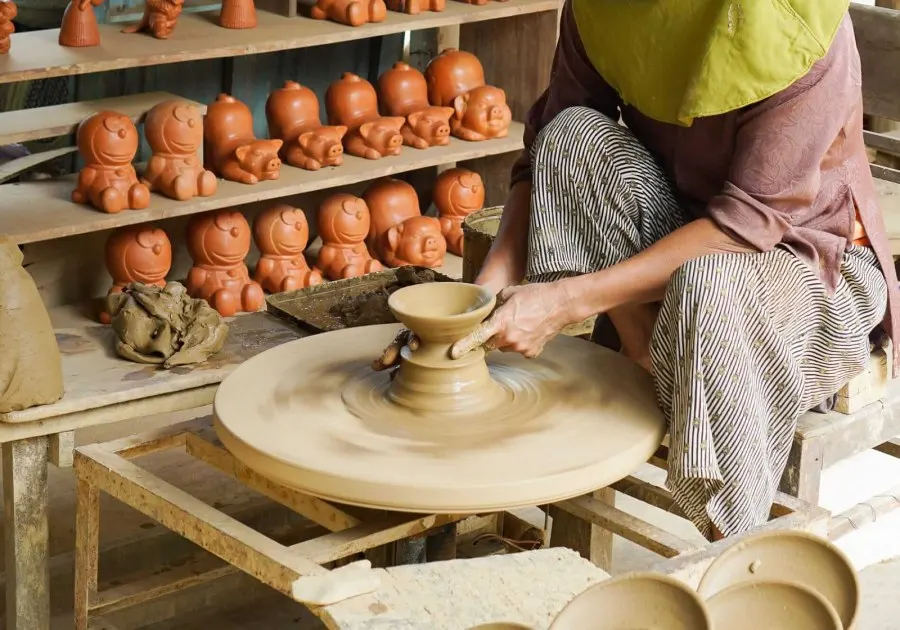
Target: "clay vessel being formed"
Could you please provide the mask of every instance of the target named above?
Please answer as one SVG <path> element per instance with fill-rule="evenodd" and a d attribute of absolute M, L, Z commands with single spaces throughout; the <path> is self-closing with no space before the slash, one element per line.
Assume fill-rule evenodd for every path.
<path fill-rule="evenodd" d="M 463 237 L 462 224 L 468 215 L 482 209 L 485 201 L 485 189 L 482 179 L 478 173 L 462 168 L 452 168 L 441 173 L 437 178 L 433 192 L 433 202 L 438 211 L 443 235 L 446 239 L 448 251 L 459 256 L 463 254 Z"/>
<path fill-rule="evenodd" d="M 73 203 L 90 204 L 106 213 L 117 213 L 125 209 L 143 209 L 149 207 L 150 193 L 146 185 L 139 182 L 132 162 L 138 149 L 139 141 L 137 129 L 129 117 L 110 111 L 102 111 L 81 122 L 77 131 L 77 146 L 85 164 L 79 175 L 76 187 L 72 194 Z"/>
<path fill-rule="evenodd" d="M 0 54 L 6 54 L 10 51 L 11 45 L 11 41 L 10 36 L 14 33 L 15 29 L 13 21 L 17 15 L 17 7 L 15 3 L 10 0 L 0 0 Z"/>
<path fill-rule="evenodd" d="M 204 168 L 198 152 L 203 142 L 203 118 L 198 108 L 187 101 L 169 100 L 158 104 L 149 111 L 144 122 L 144 134 L 153 154 L 141 179 L 151 190 L 177 200 L 187 200 L 197 196 L 210 196 L 216 192 L 218 182 L 214 173 Z"/>
<path fill-rule="evenodd" d="M 318 0 L 310 7 L 310 17 L 317 19 L 327 19 L 350 26 L 359 26 L 371 22 L 382 22 L 386 18 L 387 10 L 384 0 Z"/>
<path fill-rule="evenodd" d="M 425 149 L 431 146 L 443 146 L 450 142 L 450 118 L 455 112 L 454 108 L 433 106 L 428 103 L 428 88 L 424 75 L 404 62 L 397 62 L 392 68 L 381 75 L 378 81 L 378 95 L 381 111 L 390 116 L 403 116 L 407 120 L 401 129 L 404 144 L 421 149 Z"/>
<path fill-rule="evenodd" d="M 258 215 L 253 224 L 254 239 L 261 255 L 254 274 L 254 280 L 270 293 L 291 291 L 323 283 L 323 278 L 319 271 L 310 269 L 304 257 L 309 235 L 307 220 L 303 211 L 285 204 L 277 204 Z"/>
<path fill-rule="evenodd" d="M 114 231 L 107 240 L 105 250 L 105 258 L 107 270 L 112 278 L 113 284 L 107 295 L 121 293 L 124 287 L 131 283 L 139 283 L 161 287 L 166 287 L 166 277 L 171 269 L 172 259 L 172 249 L 170 241 L 165 231 L 154 226 L 145 224 L 120 228 Z M 101 322 L 109 324 L 109 314 L 104 310 L 100 315 Z"/>
<path fill-rule="evenodd" d="M 147 0 L 141 22 L 123 29 L 122 33 L 139 33 L 148 32 L 158 39 L 167 39 L 173 31 L 183 8 L 184 0 Z"/>
<path fill-rule="evenodd" d="M 273 92 L 266 101 L 266 113 L 270 137 L 280 139 L 284 143 L 280 152 L 281 158 L 290 165 L 308 170 L 318 170 L 323 167 L 340 166 L 343 162 L 343 149 L 342 140 L 347 131 L 347 126 L 322 126 L 320 118 L 320 109 L 317 97 L 312 90 L 293 81 L 286 81 L 283 87 Z"/>
<path fill-rule="evenodd" d="M 219 23 L 223 28 L 232 29 L 248 29 L 257 27 L 257 20 L 254 0 L 223 0 L 219 18 Z"/>
<path fill-rule="evenodd" d="M 484 71 L 480 60 L 473 54 L 453 48 L 449 48 L 444 50 L 429 62 L 424 72 L 428 87 L 428 98 L 432 105 L 445 107 L 452 106 L 455 98 L 478 87 L 485 85 Z"/>
<path fill-rule="evenodd" d="M 730 630 L 757 630 L 763 628 L 799 630 L 846 630 L 834 609 L 820 594 L 807 587 L 787 581 L 792 577 L 786 574 L 781 581 L 754 580 L 736 584 L 717 593 L 706 601 L 714 628 L 726 628 Z"/>
<path fill-rule="evenodd" d="M 241 212 L 224 210 L 192 216 L 187 228 L 187 247 L 194 263 L 187 276 L 186 289 L 191 297 L 204 299 L 223 316 L 231 316 L 240 311 L 258 311 L 264 305 L 264 293 L 261 286 L 250 278 L 248 269 L 244 261 L 251 247 L 251 228 Z"/>
<path fill-rule="evenodd" d="M 257 139 L 253 132 L 253 120 L 251 111 L 244 103 L 227 94 L 220 94 L 215 102 L 208 107 L 204 123 L 204 157 L 207 167 L 219 176 L 229 180 L 247 184 L 255 184 L 262 181 L 279 179 L 281 162 L 278 154 L 283 144 L 281 139 L 265 140 Z"/>
<path fill-rule="evenodd" d="M 64 13 L 58 38 L 59 45 L 66 47 L 94 47 L 100 44 L 99 29 L 93 7 L 101 5 L 104 0 L 70 0 Z"/>
<path fill-rule="evenodd" d="M 446 4 L 446 0 L 386 0 L 387 8 L 392 11 L 401 12 L 412 15 L 416 15 L 423 11 L 428 11 L 441 12 L 445 10 Z"/>
<path fill-rule="evenodd" d="M 348 131 L 343 139 L 344 147 L 347 153 L 368 159 L 378 159 L 386 156 L 399 155 L 404 140 L 400 131 L 406 120 L 402 117 L 382 117 L 378 112 L 378 101 L 375 89 L 369 82 L 352 73 L 345 73 L 342 78 L 330 85 L 326 93 L 326 108 L 329 124 L 347 127 Z"/>
<path fill-rule="evenodd" d="M 338 193 L 327 198 L 320 206 L 318 213 L 318 231 L 323 243 L 317 258 L 316 266 L 325 277 L 334 280 L 356 277 L 383 269 L 382 265 L 370 255 L 365 243 L 370 228 L 370 213 L 364 200 L 348 194 Z"/>
<path fill-rule="evenodd" d="M 450 121 L 451 132 L 455 137 L 468 141 L 481 141 L 490 139 L 506 137 L 512 118 L 511 111 L 506 101 L 505 93 L 502 89 L 492 86 L 480 86 L 457 96 L 454 100 L 453 105 L 455 112 Z"/>

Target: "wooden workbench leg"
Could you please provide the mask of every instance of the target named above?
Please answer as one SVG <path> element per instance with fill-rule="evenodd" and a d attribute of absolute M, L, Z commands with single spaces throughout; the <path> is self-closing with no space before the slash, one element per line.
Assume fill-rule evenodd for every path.
<path fill-rule="evenodd" d="M 50 618 L 49 578 L 48 480 L 47 476 L 48 442 L 47 436 L 41 436 L 2 444 L 5 545 L 6 601 L 6 630 L 48 630 Z"/>
<path fill-rule="evenodd" d="M 611 568 L 612 560 L 613 534 L 598 526 L 594 525 L 558 508 L 552 505 L 550 514 L 553 520 L 551 528 L 550 547 L 567 547 L 577 552 L 603 570 L 609 572 Z M 594 492 L 594 498 L 614 507 L 615 501 L 615 491 L 609 487 Z"/>
<path fill-rule="evenodd" d="M 429 534 L 426 540 L 426 548 L 425 555 L 428 562 L 444 561 L 456 559 L 457 555 L 457 523 L 450 523 Z"/>
<path fill-rule="evenodd" d="M 75 582 L 74 602 L 75 630 L 87 630 L 89 609 L 97 593 L 98 576 L 99 530 L 99 490 L 84 480 L 78 478 L 77 487 L 75 556 L 74 578 Z"/>
<path fill-rule="evenodd" d="M 781 480 L 779 490 L 784 493 L 802 500 L 813 505 L 818 505 L 824 456 L 824 446 L 820 440 L 794 440 Z"/>

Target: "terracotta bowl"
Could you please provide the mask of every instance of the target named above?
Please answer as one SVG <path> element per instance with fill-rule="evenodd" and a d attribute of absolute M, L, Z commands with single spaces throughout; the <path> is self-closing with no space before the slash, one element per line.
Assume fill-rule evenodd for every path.
<path fill-rule="evenodd" d="M 459 283 L 427 283 L 402 288 L 390 295 L 388 305 L 397 320 L 414 332 L 424 341 L 445 342 L 453 342 L 465 336 L 477 327 L 491 312 L 495 304 L 495 297 L 489 290 L 473 284 Z"/>
<path fill-rule="evenodd" d="M 833 606 L 823 597 L 808 587 L 782 581 L 753 580 L 739 583 L 720 591 L 708 600 L 707 604 L 714 627 L 732 630 L 757 630 L 765 628 L 783 628 L 793 630 L 843 630 L 843 626 Z"/>
<path fill-rule="evenodd" d="M 710 630 L 712 626 L 706 605 L 688 586 L 670 577 L 649 573 L 632 573 L 596 584 L 575 597 L 559 614 L 551 624 L 550 630 L 672 630 Z"/>
<path fill-rule="evenodd" d="M 698 592 L 705 600 L 733 585 L 752 580 L 785 580 L 807 587 L 825 598 L 838 614 L 845 630 L 851 630 L 856 617 L 859 601 L 859 586 L 856 573 L 846 555 L 828 541 L 808 533 L 793 531 L 774 531 L 756 535 L 731 547 L 721 554 L 708 568 L 698 588 Z"/>

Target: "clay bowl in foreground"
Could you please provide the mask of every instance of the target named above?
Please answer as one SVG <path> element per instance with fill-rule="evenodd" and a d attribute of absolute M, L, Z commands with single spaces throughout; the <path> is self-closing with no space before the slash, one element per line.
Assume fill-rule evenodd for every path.
<path fill-rule="evenodd" d="M 710 630 L 712 626 L 706 604 L 687 585 L 667 576 L 649 573 L 632 573 L 596 584 L 584 591 L 567 604 L 551 624 L 550 630 L 684 630 Z"/>
<path fill-rule="evenodd" d="M 806 586 L 782 581 L 753 580 L 739 583 L 720 591 L 708 600 L 707 604 L 714 627 L 731 630 L 759 630 L 765 628 L 783 628 L 793 630 L 844 630 L 841 621 L 832 605 L 822 596 Z"/>
<path fill-rule="evenodd" d="M 485 288 L 473 284 L 459 283 L 428 283 L 405 287 L 394 292 L 388 299 L 388 305 L 397 320 L 415 333 L 424 341 L 430 341 L 451 343 L 465 336 L 477 327 L 491 312 L 495 304 L 495 296 Z"/>
<path fill-rule="evenodd" d="M 851 630 L 856 617 L 859 601 L 859 585 L 856 573 L 846 555 L 830 542 L 806 532 L 792 531 L 773 531 L 756 535 L 727 549 L 708 568 L 698 588 L 699 595 L 707 600 L 730 586 L 752 580 L 785 580 L 807 587 L 820 595 L 831 604 L 841 621 L 845 630 Z"/>

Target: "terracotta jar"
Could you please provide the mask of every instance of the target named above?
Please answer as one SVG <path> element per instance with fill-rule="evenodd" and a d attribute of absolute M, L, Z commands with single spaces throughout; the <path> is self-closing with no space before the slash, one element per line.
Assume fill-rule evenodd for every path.
<path fill-rule="evenodd" d="M 320 109 L 317 97 L 313 91 L 293 81 L 286 81 L 283 87 L 273 92 L 266 101 L 266 113 L 270 137 L 280 139 L 284 143 L 280 152 L 280 157 L 290 165 L 308 170 L 318 170 L 323 167 L 338 166 L 343 163 L 343 149 L 342 140 L 347 131 L 347 126 L 322 126 L 320 118 Z"/>
<path fill-rule="evenodd" d="M 456 97 L 454 104 L 455 113 L 450 122 L 451 132 L 455 137 L 468 141 L 481 141 L 489 139 L 507 137 L 512 117 L 510 109 L 506 101 L 505 93 L 502 89 L 492 86 L 480 86 Z"/>
<path fill-rule="evenodd" d="M 281 139 L 267 140 L 257 139 L 253 132 L 253 120 L 251 111 L 244 103 L 227 94 L 220 94 L 215 103 L 209 105 L 204 123 L 204 149 L 206 166 L 219 176 L 229 180 L 247 184 L 255 184 L 260 181 L 275 180 L 280 176 L 281 160 L 277 156 L 283 144 Z"/>
<path fill-rule="evenodd" d="M 428 103 L 428 89 L 424 75 L 404 62 L 397 62 L 392 68 L 381 75 L 378 82 L 378 94 L 381 111 L 391 116 L 403 116 L 406 120 L 401 130 L 404 144 L 421 149 L 425 149 L 431 146 L 443 146 L 450 142 L 450 118 L 454 113 L 453 108 L 432 106 Z"/>
<path fill-rule="evenodd" d="M 462 223 L 468 215 L 483 208 L 485 197 L 485 188 L 481 177 L 478 173 L 462 168 L 452 168 L 441 173 L 437 178 L 433 192 L 433 202 L 438 211 L 442 232 L 447 242 L 447 250 L 457 255 L 463 255 L 463 238 Z"/>
<path fill-rule="evenodd" d="M 391 178 L 382 178 L 371 183 L 363 193 L 363 198 L 368 208 L 370 216 L 370 227 L 365 241 L 371 255 L 383 261 L 385 238 L 388 229 L 409 218 L 421 216 L 418 196 L 413 186 L 402 180 Z"/>
<path fill-rule="evenodd" d="M 430 61 L 424 72 L 428 87 L 428 98 L 432 105 L 439 106 L 453 106 L 454 99 L 458 96 L 478 87 L 485 85 L 484 71 L 481 63 L 476 56 L 470 53 L 452 48 L 447 48 Z"/>
<path fill-rule="evenodd" d="M 141 22 L 123 29 L 122 33 L 136 33 L 149 32 L 158 39 L 167 39 L 173 31 L 183 8 L 184 0 L 147 0 Z"/>
<path fill-rule="evenodd" d="M 365 243 L 369 231 L 370 223 L 369 211 L 364 200 L 348 194 L 340 193 L 328 197 L 321 205 L 318 214 L 318 231 L 323 243 L 316 264 L 325 277 L 334 280 L 350 278 L 382 270 L 382 265 L 370 255 Z"/>
<path fill-rule="evenodd" d="M 100 44 L 99 29 L 93 7 L 102 4 L 104 0 L 70 0 L 64 13 L 58 38 L 59 45 L 66 47 L 94 47 Z"/>
<path fill-rule="evenodd" d="M 90 204 L 106 213 L 116 213 L 126 209 L 143 209 L 149 207 L 150 193 L 146 185 L 139 182 L 132 162 L 138 149 L 139 139 L 137 130 L 130 118 L 116 112 L 102 111 L 81 122 L 77 131 L 77 145 L 85 166 L 80 172 L 76 187 L 72 194 L 73 203 Z"/>
<path fill-rule="evenodd" d="M 352 73 L 345 73 L 342 78 L 330 85 L 326 93 L 326 108 L 329 124 L 347 127 L 348 131 L 343 140 L 345 151 L 352 155 L 369 159 L 378 159 L 382 157 L 399 154 L 403 143 L 403 138 L 400 131 L 406 120 L 401 117 L 382 117 L 378 112 L 378 98 L 374 87 L 367 81 Z"/>
<path fill-rule="evenodd" d="M 315 19 L 327 19 L 350 26 L 359 26 L 371 22 L 382 22 L 386 17 L 387 10 L 384 0 L 317 0 L 310 10 L 310 16 Z"/>
<path fill-rule="evenodd" d="M 386 0 L 387 8 L 390 10 L 415 15 L 423 11 L 432 11 L 439 12 L 444 11 L 446 4 L 446 0 Z"/>
<path fill-rule="evenodd" d="M 0 0 L 0 54 L 5 54 L 9 52 L 11 45 L 11 41 L 10 36 L 14 33 L 15 29 L 13 21 L 17 15 L 17 7 L 15 3 L 10 0 Z"/>
<path fill-rule="evenodd" d="M 158 104 L 149 111 L 144 122 L 144 133 L 152 153 L 142 180 L 151 190 L 178 200 L 187 200 L 197 196 L 209 196 L 215 193 L 217 188 L 217 178 L 211 171 L 204 169 L 198 152 L 203 142 L 203 119 L 199 109 L 189 102 L 178 100 L 168 100 Z"/>
<path fill-rule="evenodd" d="M 323 283 L 323 278 L 319 271 L 310 269 L 304 257 L 304 251 L 308 243 L 309 231 L 307 221 L 303 211 L 285 204 L 277 204 L 258 215 L 254 222 L 253 229 L 254 239 L 261 255 L 255 270 L 254 278 L 267 292 L 274 293 L 296 290 Z"/>
<path fill-rule="evenodd" d="M 254 0 L 223 0 L 220 12 L 219 23 L 223 28 L 234 29 L 248 29 L 257 27 L 257 20 Z"/>
<path fill-rule="evenodd" d="M 231 316 L 240 311 L 258 311 L 265 302 L 262 287 L 250 278 L 248 269 L 244 261 L 251 247 L 251 232 L 249 224 L 240 212 L 224 210 L 194 215 L 187 225 L 187 247 L 194 263 L 188 274 L 185 286 L 191 297 L 204 299 L 223 316 Z"/>
<path fill-rule="evenodd" d="M 172 250 L 170 241 L 165 231 L 152 225 L 145 224 L 120 228 L 114 231 L 109 237 L 106 243 L 105 254 L 106 266 L 114 285 L 108 290 L 108 295 L 122 292 L 123 288 L 130 283 L 140 283 L 162 287 L 166 287 L 166 277 L 171 269 L 172 259 Z M 100 320 L 107 325 L 110 319 L 106 311 L 100 313 Z"/>
<path fill-rule="evenodd" d="M 418 216 L 407 219 L 387 230 L 383 247 L 383 262 L 390 267 L 398 267 L 408 265 L 413 265 L 433 268 L 442 266 L 447 249 L 446 241 L 441 232 L 441 225 L 438 219 L 433 217 Z"/>

